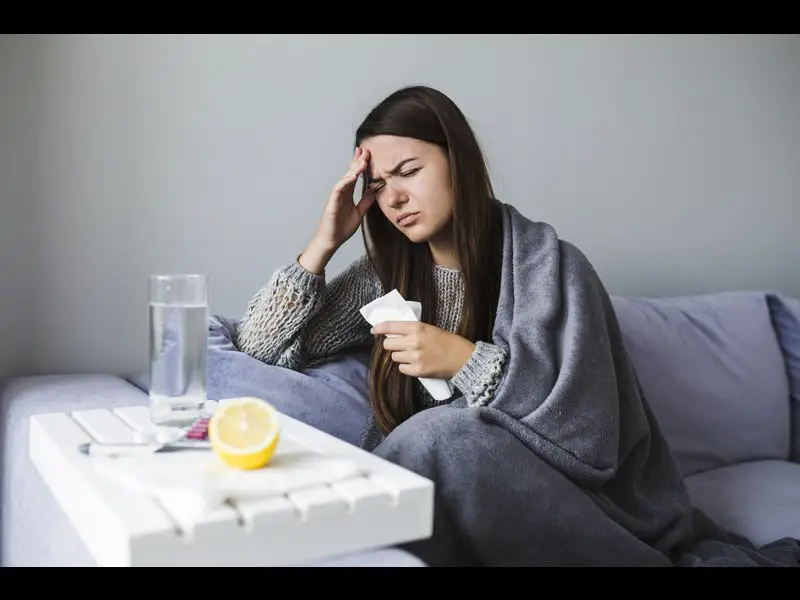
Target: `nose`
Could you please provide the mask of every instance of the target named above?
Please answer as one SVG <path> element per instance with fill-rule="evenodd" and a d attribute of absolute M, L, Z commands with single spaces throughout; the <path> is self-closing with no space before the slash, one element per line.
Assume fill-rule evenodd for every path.
<path fill-rule="evenodd" d="M 409 201 L 406 193 L 402 188 L 402 186 L 398 186 L 395 181 L 390 180 L 386 184 L 383 191 L 384 198 L 388 206 L 394 209 L 399 208 Z"/>

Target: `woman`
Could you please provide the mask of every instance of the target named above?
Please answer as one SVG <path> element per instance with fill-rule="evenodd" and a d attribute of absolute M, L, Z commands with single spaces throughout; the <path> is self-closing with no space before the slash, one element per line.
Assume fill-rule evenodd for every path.
<path fill-rule="evenodd" d="M 490 342 L 499 291 L 501 248 L 501 216 L 478 143 L 462 112 L 447 96 L 426 86 L 398 90 L 377 106 L 357 129 L 355 152 L 347 174 L 335 185 L 327 201 L 317 232 L 297 260 L 276 272 L 268 284 L 253 296 L 238 332 L 237 345 L 243 351 L 267 363 L 295 369 L 311 366 L 348 348 L 372 344 L 371 399 L 377 426 L 384 435 L 417 411 L 436 405 L 417 377 L 447 378 L 457 391 L 450 400 L 462 395 L 471 406 L 487 403 L 506 363 L 506 350 Z M 395 288 L 406 299 L 422 302 L 421 324 L 385 323 L 372 330 L 357 309 Z M 325 268 L 339 247 L 362 225 L 367 254 L 326 285 Z M 358 177 L 364 176 L 363 194 L 357 205 L 352 198 Z"/>
<path fill-rule="evenodd" d="M 409 87 L 395 92 L 375 107 L 357 130 L 355 152 L 348 173 L 333 187 L 316 234 L 296 260 L 279 270 L 251 300 L 238 330 L 238 348 L 267 363 L 299 370 L 358 346 L 371 346 L 370 400 L 374 416 L 363 445 L 378 455 L 435 481 L 433 536 L 406 545 L 430 565 L 634 565 L 638 566 L 796 564 L 800 549 L 796 542 L 762 551 L 719 530 L 692 507 L 679 470 L 635 377 L 608 294 L 588 260 L 576 247 L 560 239 L 550 225 L 526 219 L 511 206 L 496 201 L 478 143 L 461 111 L 444 94 L 426 87 Z M 422 323 L 392 322 L 370 328 L 358 309 L 394 288 L 406 299 L 422 302 Z M 367 254 L 326 285 L 325 268 L 334 253 L 362 225 Z M 457 391 L 449 400 L 437 403 L 427 393 L 417 377 L 447 378 Z M 352 199 L 357 178 L 364 177 L 364 193 L 357 204 Z"/>

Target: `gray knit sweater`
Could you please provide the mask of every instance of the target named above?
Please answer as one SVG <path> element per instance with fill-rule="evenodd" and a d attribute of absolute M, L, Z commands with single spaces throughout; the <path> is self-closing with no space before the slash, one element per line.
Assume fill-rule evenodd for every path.
<path fill-rule="evenodd" d="M 308 271 L 296 260 L 275 271 L 267 284 L 257 291 L 248 304 L 246 312 L 238 328 L 236 343 L 239 349 L 263 362 L 296 370 L 312 366 L 333 356 L 343 350 L 371 345 L 373 338 L 369 324 L 359 312 L 359 308 L 386 293 L 366 256 L 362 256 L 328 283 L 325 277 Z M 470 406 L 481 405 L 489 401 L 505 367 L 507 353 L 501 347 L 479 340 L 470 359 L 450 381 Z M 439 299 L 434 325 L 454 333 L 460 320 L 464 294 L 463 280 L 459 271 L 435 265 L 434 270 L 435 289 Z M 417 382 L 427 407 L 437 404 L 421 384 Z"/>

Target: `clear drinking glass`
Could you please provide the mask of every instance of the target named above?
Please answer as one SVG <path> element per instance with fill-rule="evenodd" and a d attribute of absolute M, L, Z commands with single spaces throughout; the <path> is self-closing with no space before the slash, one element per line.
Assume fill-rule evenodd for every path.
<path fill-rule="evenodd" d="M 160 426 L 181 427 L 190 425 L 201 416 L 207 398 L 206 381 L 208 303 L 208 288 L 206 276 L 198 274 L 179 275 L 152 275 L 149 280 L 150 360 L 150 416 L 153 423 Z"/>

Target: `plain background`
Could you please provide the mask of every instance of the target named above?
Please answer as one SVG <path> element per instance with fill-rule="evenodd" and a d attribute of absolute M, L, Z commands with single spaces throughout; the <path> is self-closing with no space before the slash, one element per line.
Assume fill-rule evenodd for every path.
<path fill-rule="evenodd" d="M 0 36 L 0 375 L 76 372 L 137 373 L 147 368 L 147 276 L 157 272 L 204 272 L 211 278 L 211 312 L 240 317 L 250 296 L 268 280 L 272 271 L 296 257 L 313 233 L 330 188 L 349 166 L 355 128 L 371 107 L 396 88 L 417 83 L 432 85 L 450 95 L 468 116 L 484 148 L 498 196 L 535 219 L 548 221 L 589 256 L 612 294 L 651 296 L 706 293 L 730 289 L 772 289 L 800 297 L 800 38 L 796 35 L 180 35 L 14 36 Z M 331 277 L 362 252 L 359 233 L 334 259 L 328 271 Z"/>

